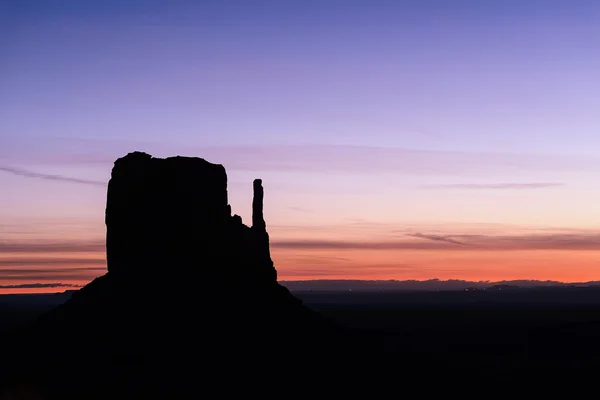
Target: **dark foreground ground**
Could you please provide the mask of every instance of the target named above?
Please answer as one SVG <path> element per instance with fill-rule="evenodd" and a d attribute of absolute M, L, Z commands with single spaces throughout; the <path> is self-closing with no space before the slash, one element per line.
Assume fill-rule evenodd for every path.
<path fill-rule="evenodd" d="M 400 371 L 413 363 L 420 368 L 434 367 L 477 371 L 479 376 L 489 373 L 496 381 L 504 375 L 530 381 L 535 379 L 544 385 L 554 384 L 561 379 L 578 379 L 580 384 L 591 383 L 600 365 L 600 289 L 596 288 L 515 289 L 502 291 L 405 292 L 293 292 L 308 306 L 343 325 L 357 330 L 391 368 Z M 0 296 L 0 334 L 26 324 L 42 313 L 65 301 L 70 294 Z"/>
<path fill-rule="evenodd" d="M 592 351 L 596 341 L 600 344 L 600 288 L 557 288 L 553 289 L 517 289 L 509 291 L 483 292 L 353 292 L 314 292 L 294 293 L 308 305 L 325 315 L 345 325 L 361 331 L 379 341 L 386 351 L 434 354 L 460 364 L 487 364 L 522 356 L 528 352 L 537 351 L 548 358 L 572 353 L 576 358 L 579 348 Z"/>

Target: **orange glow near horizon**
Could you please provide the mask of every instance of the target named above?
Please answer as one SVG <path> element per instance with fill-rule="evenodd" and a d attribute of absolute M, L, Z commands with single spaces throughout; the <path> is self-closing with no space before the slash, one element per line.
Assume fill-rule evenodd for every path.
<path fill-rule="evenodd" d="M 338 279 L 381 280 L 424 280 L 433 279 L 448 280 L 453 279 L 473 281 L 532 280 L 549 280 L 565 282 L 584 282 L 598 280 L 598 266 L 600 262 L 600 252 L 594 251 L 532 250 L 504 251 L 445 251 L 441 252 L 429 251 L 356 250 L 344 252 L 343 256 L 347 259 L 334 259 L 340 252 L 312 252 L 305 254 L 274 254 L 274 258 L 279 257 L 281 261 L 278 265 L 279 279 L 284 280 Z"/>
<path fill-rule="evenodd" d="M 324 279 L 379 280 L 426 280 L 433 279 L 448 280 L 452 279 L 474 281 L 530 280 L 572 282 L 584 282 L 598 280 L 597 267 L 600 263 L 600 252 L 581 250 L 516 250 L 512 251 L 496 250 L 378 250 L 351 249 L 339 250 L 293 250 L 274 248 L 272 252 L 280 281 Z M 27 259 L 30 264 L 32 260 L 49 261 L 46 265 L 25 266 L 20 269 L 32 274 L 31 279 L 22 274 L 0 281 L 2 294 L 36 293 L 54 293 L 78 288 L 106 272 L 102 253 L 88 253 L 79 254 L 72 260 L 79 265 L 70 262 L 64 265 L 52 263 L 53 259 L 59 262 L 74 254 L 38 254 Z M 60 283 L 66 286 L 47 287 L 11 288 L 5 287 L 26 284 L 46 284 Z M 10 258 L 3 254 L 0 261 L 5 261 Z M 16 267 L 10 271 L 20 270 Z"/>

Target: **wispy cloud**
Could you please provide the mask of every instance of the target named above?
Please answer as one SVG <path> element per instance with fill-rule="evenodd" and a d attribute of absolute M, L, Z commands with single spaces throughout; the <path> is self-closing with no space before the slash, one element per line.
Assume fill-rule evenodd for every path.
<path fill-rule="evenodd" d="M 26 266 L 29 265 L 106 265 L 106 259 L 67 258 L 36 258 L 16 257 L 14 258 L 0 258 L 0 267 Z M 0 274 L 4 271 L 0 268 Z"/>
<path fill-rule="evenodd" d="M 279 263 L 284 263 L 288 265 L 294 265 L 296 269 L 300 265 L 309 265 L 318 269 L 324 266 L 330 267 L 332 265 L 339 265 L 350 266 L 353 260 L 345 257 L 323 256 L 308 254 L 298 254 L 294 253 L 290 254 L 279 255 L 277 258 Z"/>
<path fill-rule="evenodd" d="M 16 281 L 20 282 L 27 281 L 43 281 L 59 279 L 73 281 L 90 281 L 97 277 L 105 274 L 107 270 L 96 269 L 96 270 L 81 268 L 72 268 L 71 270 L 61 269 L 25 269 L 21 272 L 14 270 L 9 273 L 4 273 L 0 269 L 0 281 Z"/>
<path fill-rule="evenodd" d="M 596 251 L 600 250 L 600 233 L 583 233 L 579 234 L 531 234 L 509 235 L 454 235 L 408 234 L 414 238 L 427 239 L 426 241 L 402 240 L 359 241 L 353 240 L 322 240 L 308 239 L 273 241 L 271 246 L 275 249 L 304 250 L 421 250 L 444 251 L 448 250 L 467 251 L 519 250 L 567 250 Z M 452 237 L 460 237 L 465 240 L 457 241 Z"/>
<path fill-rule="evenodd" d="M 600 166 L 600 158 L 584 157 L 574 157 L 563 155 L 551 155 L 481 152 L 444 151 L 392 147 L 308 144 L 306 145 L 232 146 L 191 147 L 188 151 L 195 151 L 203 157 L 208 157 L 230 169 L 320 172 L 328 171 L 361 173 L 386 172 L 428 175 L 476 175 L 502 170 L 508 171 L 539 170 L 597 170 Z"/>
<path fill-rule="evenodd" d="M 525 250 L 529 249 L 542 250 L 600 250 L 600 233 L 574 234 L 558 234 L 531 234 L 496 236 L 481 236 L 477 239 L 470 242 L 479 246 L 487 247 L 491 249 L 512 250 Z"/>
<path fill-rule="evenodd" d="M 48 288 L 55 288 L 62 287 L 73 288 L 77 288 L 82 287 L 82 285 L 62 283 L 26 283 L 28 284 L 5 285 L 0 285 L 0 289 L 25 289 Z"/>
<path fill-rule="evenodd" d="M 94 180 L 90 180 L 77 178 L 61 175 L 48 174 L 30 171 L 24 169 L 6 166 L 0 166 L 0 171 L 1 171 L 15 175 L 24 177 L 41 179 L 68 182 L 72 183 L 89 185 L 100 186 L 106 186 L 107 182 L 98 181 Z"/>
<path fill-rule="evenodd" d="M 145 151 L 155 156 L 177 155 L 201 157 L 215 163 L 222 164 L 229 170 L 293 172 L 348 172 L 362 174 L 391 172 L 395 173 L 424 175 L 469 176 L 483 175 L 498 171 L 520 172 L 524 170 L 563 171 L 597 171 L 600 167 L 600 157 L 560 155 L 550 155 L 519 153 L 448 151 L 396 147 L 345 145 L 306 144 L 288 145 L 229 145 L 199 146 L 192 143 L 158 143 L 111 140 L 70 140 L 67 152 L 48 154 L 44 147 L 47 141 L 37 144 L 38 148 L 32 149 L 35 144 L 28 143 L 27 147 L 0 149 L 0 158 L 14 162 L 61 164 L 106 164 L 108 169 L 114 160 L 133 150 Z"/>
<path fill-rule="evenodd" d="M 73 240 L 71 241 L 6 241 L 0 242 L 0 253 L 53 253 L 57 252 L 62 253 L 89 252 L 105 252 L 105 243 L 103 240 L 91 241 L 81 241 Z"/>
<path fill-rule="evenodd" d="M 329 268 L 325 269 L 321 268 L 307 269 L 295 268 L 290 270 L 286 270 L 283 274 L 287 279 L 307 276 L 310 277 L 326 277 L 330 278 L 333 277 L 337 277 L 342 279 L 348 275 L 348 271 L 344 270 L 337 270 Z M 278 275 L 282 275 L 281 271 Z"/>
<path fill-rule="evenodd" d="M 420 188 L 429 189 L 502 189 L 508 189 L 506 190 L 515 189 L 540 189 L 547 188 L 564 186 L 564 183 L 540 182 L 533 182 L 531 183 L 506 183 L 484 184 L 450 184 L 428 185 L 421 185 Z"/>
<path fill-rule="evenodd" d="M 375 236 L 367 234 L 362 241 L 358 235 L 351 239 L 300 238 L 288 239 L 271 239 L 271 246 L 274 251 L 291 250 L 310 250 L 415 250 L 452 251 L 525 250 L 600 250 L 600 232 L 592 231 L 579 231 L 556 232 L 552 231 L 530 232 L 525 230 L 512 234 L 493 233 L 495 234 L 461 233 L 444 234 L 421 232 L 403 232 L 401 237 L 393 233 Z M 104 242 L 61 241 L 53 242 L 35 242 L 14 240 L 9 242 L 0 242 L 0 266 L 9 267 L 28 266 L 78 266 L 102 266 L 106 263 L 104 255 L 105 249 Z M 329 255 L 341 260 L 347 257 L 342 253 Z M 87 258 L 79 255 L 85 252 L 98 255 Z M 60 253 L 60 257 L 43 256 L 45 255 Z M 40 256 L 32 257 L 32 253 Z"/>
<path fill-rule="evenodd" d="M 279 272 L 279 275 L 283 281 L 296 278 L 309 279 L 343 279 L 346 283 L 349 276 L 356 276 L 356 274 L 365 275 L 373 277 L 381 276 L 384 280 L 391 273 L 396 273 L 401 272 L 405 273 L 413 271 L 417 268 L 422 271 L 422 267 L 409 264 L 397 263 L 390 264 L 370 263 L 360 263 L 360 265 L 356 264 L 349 266 L 338 267 L 330 265 L 317 266 L 311 267 L 305 264 L 304 266 L 296 266 L 293 268 L 287 268 Z"/>
<path fill-rule="evenodd" d="M 286 240 L 272 241 L 271 246 L 275 249 L 310 250 L 402 250 L 421 250 L 444 249 L 444 242 L 438 243 L 422 242 L 403 240 L 375 241 L 327 240 L 314 239 L 300 240 Z M 445 246 L 453 249 L 457 246 Z"/>
<path fill-rule="evenodd" d="M 81 267 L 59 268 L 52 267 L 50 263 L 51 268 L 0 268 L 0 279 L 7 276 L 27 274 L 58 274 L 78 272 L 84 272 L 88 271 L 95 272 L 106 272 L 106 268 L 98 267 Z"/>
<path fill-rule="evenodd" d="M 407 234 L 407 236 L 435 241 L 445 242 L 448 243 L 460 245 L 465 245 L 467 244 L 453 239 L 447 236 L 445 236 L 430 234 L 415 233 L 413 234 Z"/>

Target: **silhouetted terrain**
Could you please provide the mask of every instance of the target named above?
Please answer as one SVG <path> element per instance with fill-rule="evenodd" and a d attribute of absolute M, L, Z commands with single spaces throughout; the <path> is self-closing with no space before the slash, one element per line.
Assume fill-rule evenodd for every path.
<path fill-rule="evenodd" d="M 336 282 L 344 291 L 300 290 L 307 283 L 278 283 L 262 209 L 263 189 L 261 180 L 254 180 L 252 227 L 245 226 L 239 216 L 232 215 L 227 196 L 227 176 L 223 167 L 198 158 L 174 157 L 160 160 L 143 153 L 132 153 L 116 161 L 108 188 L 106 212 L 108 272 L 79 290 L 53 295 L 0 297 L 4 335 L 1 372 L 3 386 L 14 391 L 30 388 L 47 398 L 165 398 L 240 395 L 318 394 L 357 395 L 360 386 L 367 386 L 371 396 L 378 390 L 425 394 L 433 391 L 448 395 L 479 387 L 498 389 L 540 385 L 549 382 L 577 382 L 595 373 L 600 357 L 600 288 L 553 285 L 531 288 L 503 283 L 451 290 L 432 291 L 390 290 L 401 283 Z M 345 285 L 363 288 L 355 292 Z M 377 286 L 378 290 L 365 290 L 370 285 Z"/>
<path fill-rule="evenodd" d="M 72 293 L 68 292 L 52 294 L 26 294 L 0 295 L 0 335 L 5 334 L 16 328 L 20 328 L 32 322 L 43 313 L 47 312 L 68 300 Z"/>
<path fill-rule="evenodd" d="M 381 292 L 297 291 L 293 292 L 306 306 L 347 328 L 359 332 L 356 336 L 371 344 L 373 351 L 382 364 L 394 362 L 381 373 L 384 383 L 391 372 L 406 374 L 404 367 L 410 362 L 415 370 L 411 375 L 416 382 L 434 374 L 450 379 L 462 373 L 469 374 L 470 383 L 516 385 L 524 381 L 531 384 L 555 377 L 562 383 L 577 381 L 584 383 L 590 374 L 595 372 L 598 352 L 597 338 L 600 333 L 600 288 L 581 288 L 557 287 L 553 288 L 528 288 L 500 291 L 445 291 L 440 292 L 412 291 Z M 0 320 L 7 321 L 4 317 L 9 308 L 14 315 L 26 310 L 19 323 L 23 323 L 69 297 L 70 293 L 56 295 L 0 296 Z M 311 361 L 297 354 L 287 357 L 289 363 L 305 365 L 309 372 L 322 357 Z M 378 368 L 362 365 L 365 370 Z M 281 354 L 288 354 L 286 345 Z M 346 349 L 353 356 L 353 347 Z"/>
<path fill-rule="evenodd" d="M 4 355 L 2 376 L 10 387 L 33 387 L 50 397 L 104 398 L 191 395 L 199 388 L 220 387 L 228 380 L 258 382 L 266 376 L 284 375 L 280 359 L 293 356 L 330 358 L 342 353 L 345 337 L 341 328 L 305 306 L 277 281 L 276 271 L 270 257 L 269 240 L 263 215 L 263 188 L 260 180 L 254 180 L 253 220 L 251 227 L 244 225 L 240 217 L 232 214 L 227 198 L 227 176 L 223 167 L 198 158 L 176 157 L 160 159 L 136 151 L 116 161 L 108 187 L 106 211 L 106 240 L 108 272 L 72 294 L 66 302 L 47 312 L 6 340 L 12 344 Z M 271 360 L 259 370 L 255 365 L 258 360 Z"/>

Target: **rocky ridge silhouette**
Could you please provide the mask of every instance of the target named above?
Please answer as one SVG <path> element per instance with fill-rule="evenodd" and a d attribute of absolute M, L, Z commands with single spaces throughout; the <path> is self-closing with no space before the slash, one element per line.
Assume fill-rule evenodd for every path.
<path fill-rule="evenodd" d="M 75 292 L 68 301 L 41 317 L 15 339 L 14 354 L 5 358 L 11 383 L 37 388 L 52 397 L 104 398 L 188 394 L 199 385 L 206 388 L 219 382 L 244 378 L 259 383 L 267 377 L 285 379 L 294 365 L 281 359 L 333 360 L 344 353 L 346 332 L 307 307 L 277 282 L 277 273 L 270 255 L 269 239 L 263 214 L 263 188 L 260 178 L 253 182 L 252 227 L 243 224 L 241 217 L 232 214 L 228 199 L 225 167 L 199 158 L 177 156 L 161 159 L 142 152 L 133 152 L 116 161 L 109 181 L 105 214 L 107 273 Z"/>

